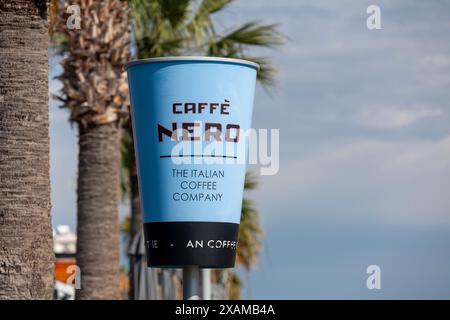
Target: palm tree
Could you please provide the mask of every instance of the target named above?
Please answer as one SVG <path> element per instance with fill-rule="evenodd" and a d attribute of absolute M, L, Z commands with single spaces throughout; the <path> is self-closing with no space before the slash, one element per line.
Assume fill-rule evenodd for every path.
<path fill-rule="evenodd" d="M 238 239 L 239 245 L 236 258 L 236 264 L 244 267 L 245 269 L 250 270 L 252 266 L 257 264 L 262 245 L 262 230 L 259 221 L 258 213 L 253 204 L 245 195 L 244 197 L 242 207 L 239 237 Z M 244 187 L 245 193 L 256 188 L 257 184 L 255 176 L 247 172 Z"/>
<path fill-rule="evenodd" d="M 0 299 L 48 299 L 52 297 L 54 261 L 50 210 L 49 149 L 48 116 L 48 42 L 47 1 L 16 0 L 18 1 L 0 1 L 0 191 Z"/>
<path fill-rule="evenodd" d="M 70 30 L 65 27 L 66 15 L 61 21 L 59 30 L 62 37 L 61 44 L 63 57 L 62 61 L 63 73 L 59 78 L 63 84 L 60 99 L 63 103 L 63 107 L 69 109 L 71 113 L 70 120 L 78 124 L 79 132 L 79 152 L 77 202 L 77 263 L 81 270 L 81 290 L 77 290 L 77 299 L 110 299 L 119 298 L 119 224 L 118 219 L 121 121 L 127 114 L 128 96 L 126 80 L 123 64 L 129 60 L 128 5 L 126 1 L 112 0 L 97 1 L 91 0 L 77 0 L 70 3 L 80 5 L 81 13 L 81 30 Z"/>
<path fill-rule="evenodd" d="M 261 67 L 258 73 L 258 81 L 267 88 L 275 85 L 275 70 L 268 58 L 248 55 L 248 50 L 255 47 L 272 48 L 284 43 L 284 37 L 277 29 L 277 24 L 263 24 L 253 21 L 231 28 L 223 34 L 217 32 L 213 16 L 225 10 L 234 0 L 180 0 L 176 1 L 154 0 L 130 0 L 131 14 L 136 51 L 136 57 L 140 59 L 173 55 L 203 55 L 247 59 L 259 63 Z"/>
<path fill-rule="evenodd" d="M 249 22 L 231 29 L 224 34 L 219 34 L 214 23 L 213 16 L 226 8 L 233 0 L 204 0 L 200 1 L 186 0 L 173 1 L 157 0 L 130 0 L 134 40 L 137 58 L 147 58 L 174 55 L 203 55 L 249 59 L 260 64 L 261 68 L 258 74 L 258 81 L 267 88 L 275 85 L 275 71 L 269 60 L 263 57 L 247 56 L 248 49 L 252 47 L 273 47 L 281 44 L 285 38 L 276 30 L 276 25 L 271 24 L 267 25 L 254 22 Z M 241 244 L 237 254 L 237 263 L 248 269 L 256 263 L 261 246 L 261 231 L 257 213 L 253 208 L 248 200 L 244 200 L 240 233 Z M 136 165 L 135 159 L 126 162 L 131 166 L 127 169 L 129 174 L 128 180 L 131 197 L 131 228 L 130 240 L 142 227 L 142 221 L 139 203 L 139 196 Z M 128 132 L 127 141 L 133 138 L 130 123 L 125 127 Z M 127 143 L 130 154 L 134 155 L 133 143 Z M 246 187 L 250 188 L 255 186 L 253 180 L 246 183 Z M 130 270 L 133 270 L 133 261 L 130 259 Z M 240 283 L 234 274 L 235 279 L 234 283 Z"/>

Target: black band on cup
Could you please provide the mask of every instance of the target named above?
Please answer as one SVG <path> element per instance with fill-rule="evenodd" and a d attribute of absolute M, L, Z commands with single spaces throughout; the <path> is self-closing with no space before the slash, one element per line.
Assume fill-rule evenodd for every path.
<path fill-rule="evenodd" d="M 155 222 L 144 224 L 148 266 L 151 267 L 180 267 L 194 265 L 203 268 L 230 268 L 234 267 L 235 261 L 239 228 L 239 224 L 219 222 Z"/>

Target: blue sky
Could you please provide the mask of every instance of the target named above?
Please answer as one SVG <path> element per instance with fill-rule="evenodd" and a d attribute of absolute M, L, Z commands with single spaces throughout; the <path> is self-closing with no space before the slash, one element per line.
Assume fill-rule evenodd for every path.
<path fill-rule="evenodd" d="M 261 88 L 257 88 L 253 123 L 255 128 L 279 128 L 281 160 L 279 174 L 259 177 L 259 188 L 250 194 L 261 213 L 265 232 L 265 249 L 258 267 L 247 276 L 243 273 L 246 285 L 244 298 L 353 298 L 450 298 L 450 144 L 450 4 L 444 1 L 285 1 L 238 1 L 216 19 L 224 30 L 234 23 L 255 20 L 278 24 L 289 39 L 280 50 L 255 52 L 270 56 L 279 70 L 279 86 L 270 96 Z M 76 127 L 70 128 L 67 112 L 57 108 L 53 101 L 50 108 L 51 134 L 51 168 L 53 212 L 53 223 L 75 225 L 77 147 Z M 381 6 L 382 30 L 366 29 L 366 9 L 371 3 Z M 371 263 L 381 266 L 382 290 L 366 289 L 366 269 Z M 53 59 L 52 76 L 60 71 Z M 55 92 L 59 83 L 51 81 L 51 91 Z"/>

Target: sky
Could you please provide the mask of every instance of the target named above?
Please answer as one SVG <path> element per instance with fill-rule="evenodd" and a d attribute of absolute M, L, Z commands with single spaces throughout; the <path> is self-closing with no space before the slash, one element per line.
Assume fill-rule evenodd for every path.
<path fill-rule="evenodd" d="M 237 1 L 215 18 L 222 29 L 250 20 L 279 24 L 279 29 L 287 36 L 286 44 L 275 50 L 258 50 L 253 53 L 270 57 L 278 70 L 278 87 L 269 93 L 259 86 L 256 91 L 253 124 L 255 128 L 280 129 L 280 170 L 275 176 L 258 176 L 259 188 L 248 194 L 260 212 L 265 235 L 264 248 L 259 265 L 249 273 L 240 270 L 244 283 L 243 298 L 263 299 L 450 299 L 450 149 L 450 4 L 445 1 L 348 1 L 277 1 L 261 0 L 257 1 Z M 77 128 L 68 123 L 68 112 L 58 108 L 56 101 L 50 104 L 52 210 L 54 224 L 76 225 Z M 366 9 L 372 3 L 381 7 L 381 30 L 368 30 Z M 379 265 L 381 272 L 381 289 L 369 290 L 366 285 L 368 265 Z M 51 59 L 51 77 L 61 72 L 56 59 Z M 49 89 L 55 94 L 60 83 L 52 79 Z M 124 204 L 120 210 L 124 215 L 127 210 Z"/>

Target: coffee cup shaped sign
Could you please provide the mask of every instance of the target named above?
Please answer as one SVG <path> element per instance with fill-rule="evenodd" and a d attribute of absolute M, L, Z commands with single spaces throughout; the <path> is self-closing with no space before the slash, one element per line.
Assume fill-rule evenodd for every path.
<path fill-rule="evenodd" d="M 244 185 L 248 142 L 243 133 L 250 130 L 257 70 L 259 66 L 252 62 L 238 59 L 203 57 L 167 57 L 131 61 L 126 66 L 130 91 L 132 123 L 134 135 L 148 262 L 149 267 L 173 267 L 196 266 L 207 268 L 224 268 L 233 267 L 235 262 Z"/>

